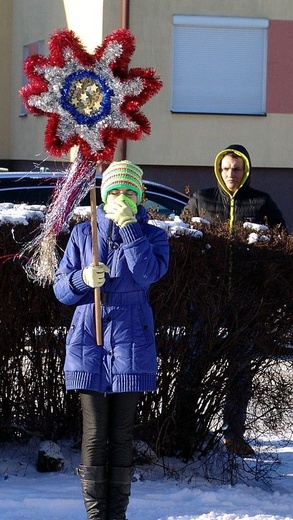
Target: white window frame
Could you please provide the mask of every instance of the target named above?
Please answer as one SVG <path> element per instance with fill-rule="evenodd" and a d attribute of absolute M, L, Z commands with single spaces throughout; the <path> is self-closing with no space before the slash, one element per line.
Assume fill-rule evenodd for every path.
<path fill-rule="evenodd" d="M 267 36 L 269 23 L 268 19 L 216 16 L 173 15 L 173 30 L 171 112 L 178 113 L 234 114 L 241 115 L 266 115 L 267 52 Z"/>

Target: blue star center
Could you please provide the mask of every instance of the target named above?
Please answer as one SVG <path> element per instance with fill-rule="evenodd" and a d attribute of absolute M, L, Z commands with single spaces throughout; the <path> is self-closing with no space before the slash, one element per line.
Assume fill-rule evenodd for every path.
<path fill-rule="evenodd" d="M 114 94 L 113 90 L 108 86 L 103 78 L 90 71 L 78 71 L 67 76 L 61 94 L 61 105 L 65 110 L 69 111 L 77 123 L 92 126 L 96 123 L 104 118 L 110 113 L 111 107 L 111 98 Z"/>

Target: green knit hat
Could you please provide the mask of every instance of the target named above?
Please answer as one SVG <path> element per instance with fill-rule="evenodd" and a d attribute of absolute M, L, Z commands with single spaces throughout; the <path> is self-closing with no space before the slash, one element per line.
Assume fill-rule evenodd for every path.
<path fill-rule="evenodd" d="M 102 174 L 101 193 L 102 202 L 106 202 L 109 191 L 120 188 L 133 190 L 137 194 L 138 204 L 141 202 L 143 190 L 142 179 L 143 172 L 140 167 L 128 160 L 121 161 L 113 161 Z"/>

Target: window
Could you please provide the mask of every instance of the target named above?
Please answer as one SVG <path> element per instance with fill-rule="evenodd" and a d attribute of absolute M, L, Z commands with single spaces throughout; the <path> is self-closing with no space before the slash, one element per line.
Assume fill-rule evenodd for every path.
<path fill-rule="evenodd" d="M 39 54 L 44 55 L 44 52 L 45 44 L 44 40 L 41 40 L 24 46 L 23 49 L 23 66 L 25 61 L 29 56 L 30 56 L 34 54 Z M 23 103 L 21 106 L 21 112 L 19 116 L 22 117 L 27 115 L 27 111 Z M 22 86 L 25 86 L 28 82 L 28 80 L 23 71 L 22 74 Z"/>
<path fill-rule="evenodd" d="M 264 19 L 226 17 L 218 16 L 203 16 L 173 15 L 173 57 L 171 111 L 179 113 L 241 114 L 258 115 L 265 115 L 266 107 L 267 34 L 268 28 L 268 20 Z"/>

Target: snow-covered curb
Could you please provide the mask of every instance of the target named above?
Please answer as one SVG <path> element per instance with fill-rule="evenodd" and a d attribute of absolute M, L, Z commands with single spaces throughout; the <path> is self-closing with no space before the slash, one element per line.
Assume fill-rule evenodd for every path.
<path fill-rule="evenodd" d="M 44 221 L 46 210 L 46 205 L 34 205 L 5 203 L 0 203 L 0 225 L 6 224 L 19 225 L 28 225 L 30 220 Z M 195 238 L 202 238 L 203 234 L 201 230 L 190 228 L 188 224 L 184 223 L 179 216 L 175 216 L 173 220 L 164 220 L 150 219 L 149 222 L 152 225 L 157 226 L 165 230 L 168 236 L 189 235 Z M 243 227 L 251 230 L 247 240 L 249 244 L 259 241 L 268 241 L 269 237 L 265 234 L 268 230 L 268 226 L 248 222 L 244 222 Z M 90 206 L 79 206 L 73 210 L 72 217 L 81 219 L 86 218 L 90 218 L 91 210 Z M 210 221 L 199 217 L 192 217 L 192 223 L 204 226 L 210 226 Z"/>

